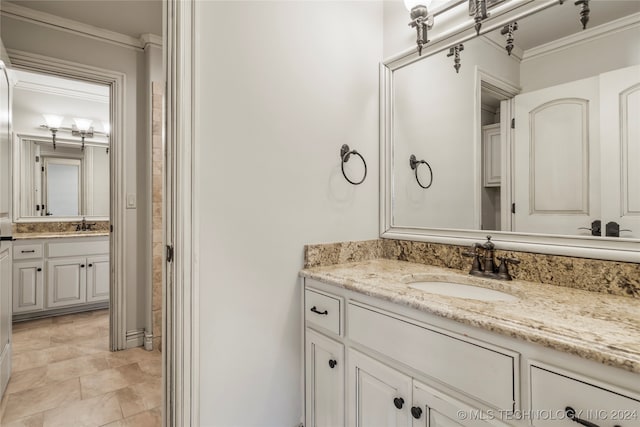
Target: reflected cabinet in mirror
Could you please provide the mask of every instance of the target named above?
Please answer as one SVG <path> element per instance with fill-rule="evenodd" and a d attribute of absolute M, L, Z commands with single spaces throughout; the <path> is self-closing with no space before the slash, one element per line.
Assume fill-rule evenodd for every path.
<path fill-rule="evenodd" d="M 56 217 L 76 217 L 80 216 L 109 218 L 109 159 L 108 148 L 105 144 L 95 145 L 86 144 L 83 150 L 78 143 L 67 143 L 59 138 L 54 151 L 51 141 L 42 138 L 17 135 L 17 144 L 20 148 L 18 159 L 18 169 L 19 187 L 17 204 L 20 218 Z"/>
<path fill-rule="evenodd" d="M 391 59 L 383 64 L 381 81 L 382 159 L 383 163 L 381 232 L 383 237 L 410 238 L 465 244 L 489 233 L 505 248 L 637 261 L 640 235 L 640 55 L 640 1 L 591 1 L 588 28 L 583 30 L 573 3 L 545 2 L 525 2 L 508 16 L 494 15 L 483 24 L 480 36 L 476 36 L 473 25 L 446 40 L 420 56 L 413 53 Z"/>

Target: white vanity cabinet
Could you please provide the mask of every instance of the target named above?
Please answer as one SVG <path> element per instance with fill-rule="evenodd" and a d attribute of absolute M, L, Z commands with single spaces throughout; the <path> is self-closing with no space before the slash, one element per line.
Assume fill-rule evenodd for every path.
<path fill-rule="evenodd" d="M 108 236 L 88 236 L 84 237 L 55 238 L 38 240 L 18 240 L 14 243 L 13 254 L 13 305 L 14 319 L 21 320 L 51 314 L 59 314 L 64 312 L 88 310 L 105 307 L 109 300 L 110 269 L 109 264 L 109 243 Z"/>
<path fill-rule="evenodd" d="M 477 328 L 390 302 L 305 278 L 305 340 L 306 426 L 340 426 L 359 427 L 382 426 L 431 427 L 493 427 L 500 426 L 573 427 L 579 424 L 566 414 L 566 407 L 575 409 L 575 417 L 592 423 L 587 425 L 601 427 L 631 427 L 640 425 L 640 375 L 568 354 Z M 328 364 L 330 359 L 338 362 L 332 369 Z"/>

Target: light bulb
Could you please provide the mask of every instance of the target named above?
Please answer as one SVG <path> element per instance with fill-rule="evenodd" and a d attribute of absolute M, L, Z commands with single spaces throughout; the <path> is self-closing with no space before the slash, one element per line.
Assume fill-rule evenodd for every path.
<path fill-rule="evenodd" d="M 54 115 L 50 114 L 44 114 L 43 116 L 45 120 L 46 124 L 46 126 L 50 129 L 59 129 L 61 125 L 64 118 L 63 116 Z"/>
<path fill-rule="evenodd" d="M 404 0 L 404 4 L 407 10 L 411 11 L 415 6 L 422 5 L 427 7 L 428 10 L 431 5 L 432 1 L 433 0 Z"/>
<path fill-rule="evenodd" d="M 75 118 L 74 119 L 75 124 L 79 131 L 86 132 L 90 129 L 92 122 L 93 121 L 89 119 Z"/>

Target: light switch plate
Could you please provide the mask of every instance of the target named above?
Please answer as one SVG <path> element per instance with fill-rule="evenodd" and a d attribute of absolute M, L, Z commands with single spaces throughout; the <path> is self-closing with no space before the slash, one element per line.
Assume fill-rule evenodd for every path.
<path fill-rule="evenodd" d="M 136 207 L 136 195 L 134 194 L 127 194 L 126 204 L 126 208 L 129 209 L 135 209 Z"/>

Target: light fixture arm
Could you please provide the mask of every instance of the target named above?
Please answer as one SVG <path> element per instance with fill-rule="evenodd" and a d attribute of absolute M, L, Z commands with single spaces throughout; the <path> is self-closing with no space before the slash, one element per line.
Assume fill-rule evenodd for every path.
<path fill-rule="evenodd" d="M 488 17 L 486 0 L 475 0 L 475 10 L 474 17 L 476 33 L 478 35 L 480 34 L 480 30 L 482 25 L 482 21 Z"/>
<path fill-rule="evenodd" d="M 447 56 L 448 57 L 454 56 L 454 67 L 456 71 L 456 73 L 459 73 L 459 69 L 461 68 L 460 59 L 460 52 L 464 50 L 464 48 L 463 44 L 460 44 L 453 47 L 451 47 Z"/>
<path fill-rule="evenodd" d="M 433 16 L 429 14 L 426 5 L 417 5 L 412 8 L 410 13 L 411 21 L 408 25 L 413 28 L 416 28 L 417 36 L 417 41 L 416 39 L 418 53 L 421 55 L 423 46 L 429 42 L 428 37 L 428 30 L 433 29 Z"/>
<path fill-rule="evenodd" d="M 589 0 L 578 0 L 576 1 L 575 1 L 574 5 L 581 5 L 580 16 L 580 22 L 582 23 L 583 29 L 583 30 L 586 29 L 587 23 L 589 22 L 590 12 L 589 4 Z"/>
<path fill-rule="evenodd" d="M 53 149 L 56 150 L 56 134 L 58 130 L 59 129 L 51 128 L 50 129 L 50 130 L 52 134 L 52 139 Z"/>

